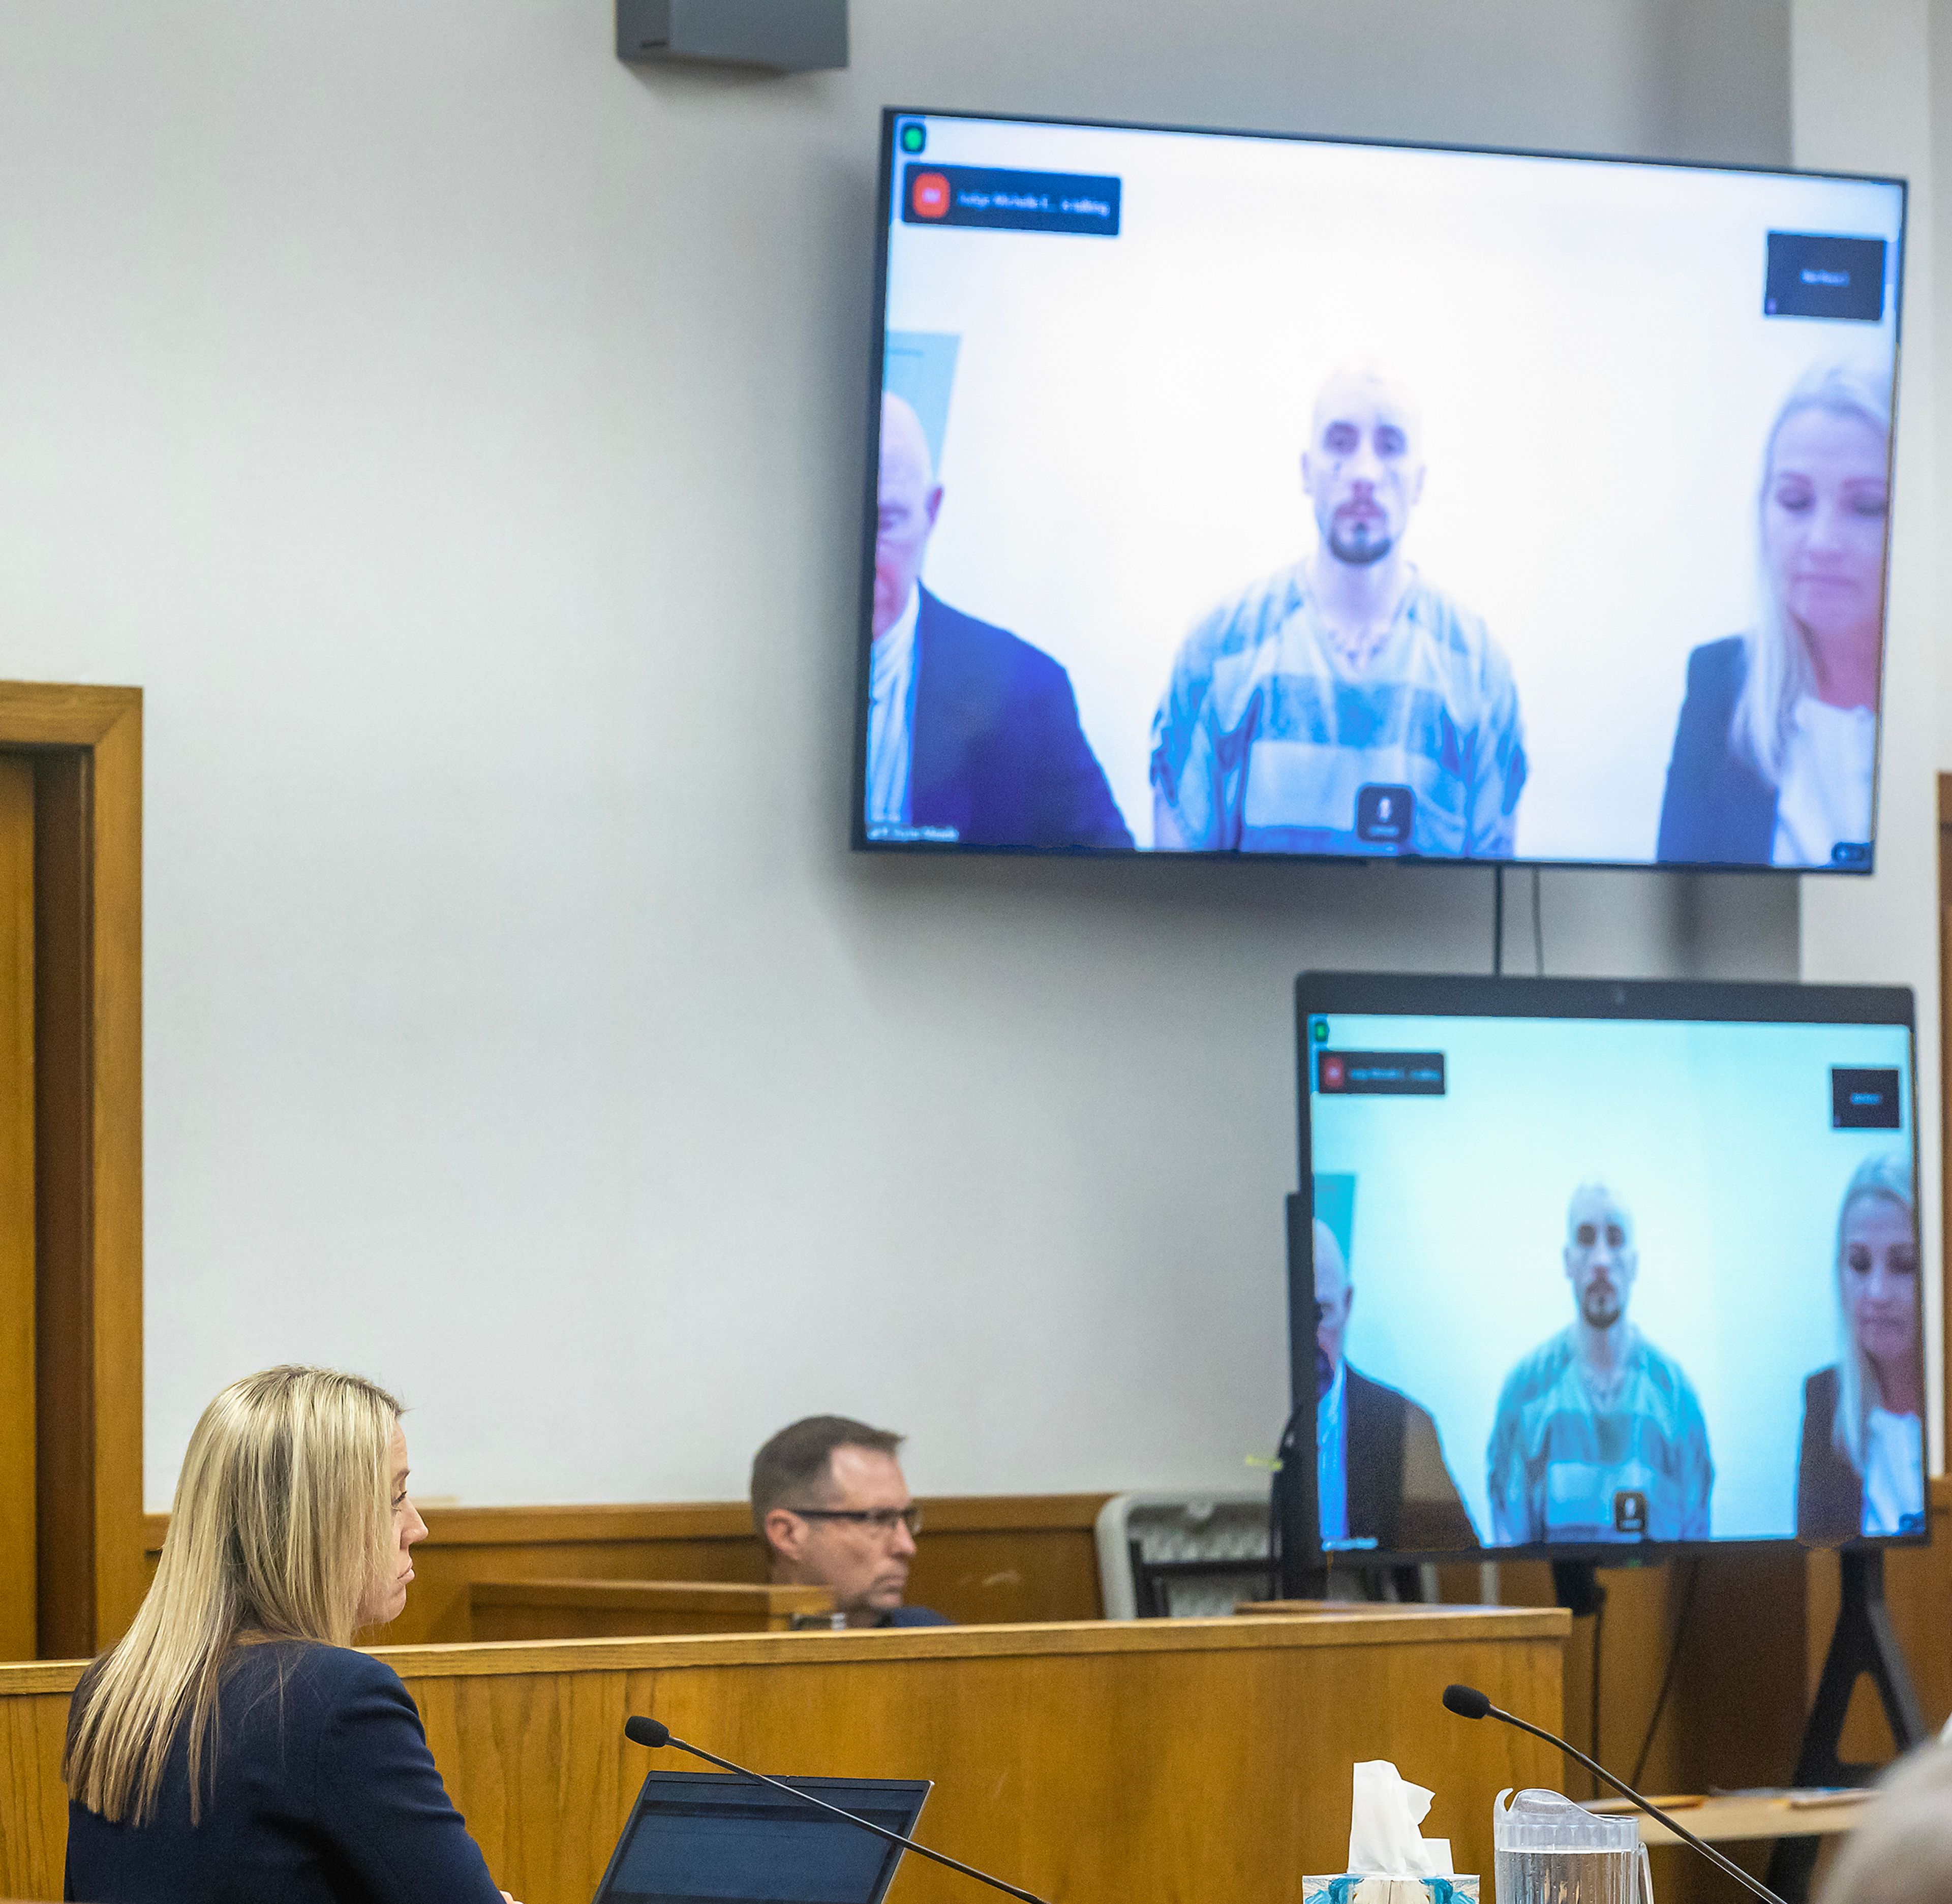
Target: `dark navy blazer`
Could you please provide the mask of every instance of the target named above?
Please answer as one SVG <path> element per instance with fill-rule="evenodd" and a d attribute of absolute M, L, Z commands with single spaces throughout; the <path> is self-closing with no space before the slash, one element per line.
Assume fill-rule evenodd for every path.
<path fill-rule="evenodd" d="M 1381 1550 L 1464 1551 L 1478 1546 L 1478 1537 L 1441 1455 L 1441 1441 L 1428 1412 L 1397 1390 L 1362 1375 L 1344 1362 L 1344 1460 L 1348 1534 L 1354 1537 L 1373 1537 Z M 1406 1495 L 1406 1478 L 1412 1439 L 1419 1444 L 1417 1493 Z M 1434 1470 L 1425 1474 L 1432 1454 L 1436 1457 Z"/>
<path fill-rule="evenodd" d="M 1808 1542 L 1838 1542 L 1855 1539 L 1862 1534 L 1864 1509 L 1863 1480 L 1833 1440 L 1841 1385 L 1838 1369 L 1833 1365 L 1818 1371 L 1806 1380 L 1803 1430 L 1797 1472 L 1796 1530 L 1798 1538 Z"/>
<path fill-rule="evenodd" d="M 1656 859 L 1664 861 L 1729 864 L 1771 864 L 1777 814 L 1778 790 L 1732 750 L 1730 725 L 1747 671 L 1745 643 L 1738 635 L 1694 649 L 1688 659 L 1686 690 L 1669 762 L 1656 843 Z"/>
<path fill-rule="evenodd" d="M 200 1824 L 189 1824 L 186 1724 L 180 1730 L 167 1765 L 155 1819 L 142 1827 L 114 1824 L 71 1801 L 64 1896 L 96 1904 L 500 1904 L 501 1893 L 445 1790 L 411 1698 L 393 1668 L 358 1651 L 293 1643 L 267 1643 L 237 1648 L 221 1682 L 214 1796 L 207 1785 Z"/>
<path fill-rule="evenodd" d="M 915 827 L 953 827 L 963 844 L 1131 848 L 1134 844 L 1099 763 L 1082 733 L 1068 672 L 1048 655 L 1009 633 L 949 608 L 922 589 L 916 625 L 916 680 L 911 738 L 910 813 Z"/>

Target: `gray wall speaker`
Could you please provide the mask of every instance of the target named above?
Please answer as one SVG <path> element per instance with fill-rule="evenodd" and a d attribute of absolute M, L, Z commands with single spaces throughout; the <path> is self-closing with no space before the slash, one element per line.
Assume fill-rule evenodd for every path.
<path fill-rule="evenodd" d="M 840 68 L 848 65 L 847 0 L 617 0 L 617 53 L 625 61 L 718 62 L 758 66 L 785 73 Z"/>

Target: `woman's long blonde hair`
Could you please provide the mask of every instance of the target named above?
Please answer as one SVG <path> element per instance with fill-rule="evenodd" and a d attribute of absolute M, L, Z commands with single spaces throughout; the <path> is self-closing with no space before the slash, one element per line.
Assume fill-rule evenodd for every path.
<path fill-rule="evenodd" d="M 1910 1157 L 1899 1152 L 1872 1155 L 1860 1165 L 1848 1181 L 1839 1210 L 1834 1273 L 1838 1305 L 1839 1393 L 1832 1433 L 1833 1443 L 1860 1477 L 1864 1472 L 1869 1414 L 1880 1397 L 1879 1382 L 1869 1358 L 1856 1338 L 1844 1293 L 1846 1231 L 1851 1211 L 1860 1202 L 1879 1196 L 1901 1207 L 1908 1219 L 1913 1215 L 1913 1174 Z"/>
<path fill-rule="evenodd" d="M 191 1822 L 201 1817 L 202 1773 L 214 1759 L 220 1676 L 241 1634 L 349 1645 L 369 1584 L 383 1577 L 393 1542 L 389 1454 L 400 1405 L 374 1383 L 336 1371 L 287 1365 L 252 1375 L 228 1387 L 207 1408 L 190 1438 L 155 1578 L 127 1634 L 99 1661 L 77 1699 L 62 1772 L 72 1796 L 108 1821 L 139 1824 L 152 1819 L 172 1743 L 187 1720 Z"/>
<path fill-rule="evenodd" d="M 1874 430 L 1889 449 L 1891 421 L 1889 363 L 1853 361 L 1819 363 L 1797 380 L 1778 411 L 1766 442 L 1756 510 L 1758 587 L 1756 624 L 1744 637 L 1746 672 L 1731 721 L 1731 739 L 1737 758 L 1747 760 L 1772 786 L 1781 783 L 1797 700 L 1813 689 L 1815 674 L 1805 635 L 1790 617 L 1770 573 L 1765 525 L 1777 443 L 1784 427 L 1794 416 L 1813 410 L 1861 421 Z"/>

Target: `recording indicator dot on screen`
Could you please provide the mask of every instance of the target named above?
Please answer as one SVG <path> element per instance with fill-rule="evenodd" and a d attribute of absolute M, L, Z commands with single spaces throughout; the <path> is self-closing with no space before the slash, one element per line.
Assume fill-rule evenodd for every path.
<path fill-rule="evenodd" d="M 903 123 L 899 130 L 899 141 L 902 151 L 911 155 L 918 154 L 924 150 L 926 144 L 926 130 L 921 123 L 911 121 Z"/>

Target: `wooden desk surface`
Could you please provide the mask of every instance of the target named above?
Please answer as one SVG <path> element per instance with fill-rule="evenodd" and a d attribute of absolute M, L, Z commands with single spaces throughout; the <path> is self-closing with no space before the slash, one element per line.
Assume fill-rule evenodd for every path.
<path fill-rule="evenodd" d="M 1419 1602 L 1356 1600 L 1296 1599 L 1240 1602 L 1235 1609 L 1237 1615 L 1305 1618 L 1330 1618 L 1398 1619 L 1413 1618 L 1434 1609 Z M 1450 1613 L 1497 1612 L 1527 1610 L 1516 1608 L 1478 1607 L 1459 1604 L 1446 1605 L 1442 1610 Z"/>
<path fill-rule="evenodd" d="M 472 1582 L 468 1590 L 472 1604 L 634 1610 L 710 1611 L 750 1609 L 765 1614 L 788 1615 L 829 1611 L 834 1604 L 830 1589 L 816 1586 L 580 1579 L 492 1580 Z"/>
<path fill-rule="evenodd" d="M 824 1587 L 763 1584 L 656 1581 L 605 1579 L 477 1580 L 468 1587 L 471 1641 L 547 1641 L 598 1637 L 675 1636 L 791 1631 L 796 1618 L 833 1614 L 833 1595 Z"/>
<path fill-rule="evenodd" d="M 711 1750 L 773 1773 L 932 1778 L 936 1785 L 919 1826 L 922 1840 L 1062 1904 L 1214 1904 L 1216 1899 L 1297 1904 L 1305 1871 L 1340 1869 L 1346 1857 L 1352 1763 L 1386 1757 L 1438 1795 L 1427 1831 L 1452 1837 L 1460 1870 L 1491 1872 L 1491 1802 L 1500 1787 L 1552 1782 L 1559 1755 L 1521 1734 L 1455 1721 L 1438 1704 L 1444 1684 L 1468 1679 L 1503 1705 L 1559 1723 L 1568 1615 L 1556 1609 L 1428 1609 L 1388 1618 L 1325 1615 L 487 1644 L 377 1649 L 399 1672 L 421 1709 L 434 1757 L 499 1883 L 528 1904 L 587 1904 L 646 1770 L 690 1762 L 628 1745 L 621 1729 L 627 1714 L 646 1713 Z M 0 1892 L 58 1898 L 66 1825 L 58 1765 L 68 1696 L 81 1668 L 74 1662 L 0 1667 Z M 911 1858 L 890 1892 L 890 1904 L 968 1904 L 967 1881 Z"/>
<path fill-rule="evenodd" d="M 1710 1843 L 1839 1834 L 1853 1831 L 1860 1819 L 1868 1792 L 1833 1794 L 1786 1793 L 1721 1795 L 1700 1798 L 1656 1798 L 1655 1802 L 1674 1812 L 1678 1821 L 1696 1837 Z M 1620 1800 L 1591 1806 L 1589 1809 L 1609 1813 L 1632 1812 L 1644 1842 L 1650 1846 L 1677 1846 L 1683 1842 L 1660 1824 Z"/>

